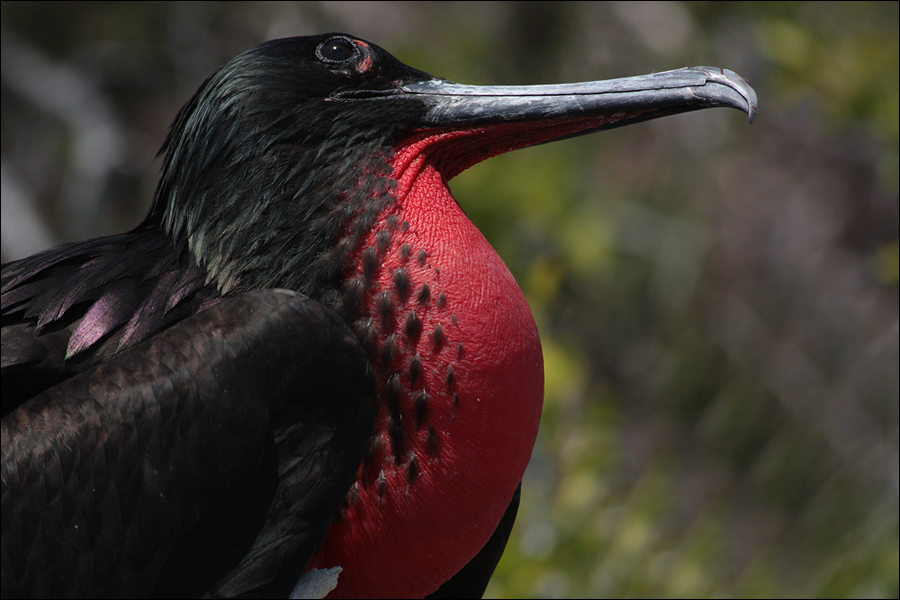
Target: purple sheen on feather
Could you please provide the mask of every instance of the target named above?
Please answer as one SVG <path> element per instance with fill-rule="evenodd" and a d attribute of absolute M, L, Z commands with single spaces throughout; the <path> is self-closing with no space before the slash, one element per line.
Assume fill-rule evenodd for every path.
<path fill-rule="evenodd" d="M 88 348 L 115 328 L 125 322 L 129 313 L 129 303 L 121 301 L 126 294 L 121 291 L 111 290 L 96 301 L 87 312 L 69 340 L 66 355 L 67 359 Z"/>
<path fill-rule="evenodd" d="M 77 269 L 60 288 L 60 292 L 48 303 L 38 321 L 39 328 L 62 317 L 73 305 L 82 300 L 86 291 L 102 285 L 111 279 L 110 275 L 98 281 L 96 274 L 100 271 L 97 267 L 102 265 L 99 258 L 94 258 Z"/>
<path fill-rule="evenodd" d="M 154 287 L 128 322 L 119 343 L 118 350 L 140 341 L 159 328 L 168 309 L 168 305 L 173 284 L 179 277 L 179 273 L 175 271 L 170 271 L 159 278 Z"/>

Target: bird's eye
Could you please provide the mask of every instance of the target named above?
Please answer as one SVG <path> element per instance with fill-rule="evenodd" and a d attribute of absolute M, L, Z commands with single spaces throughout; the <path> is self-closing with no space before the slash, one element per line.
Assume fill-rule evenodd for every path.
<path fill-rule="evenodd" d="M 356 45 L 346 38 L 331 38 L 317 47 L 317 56 L 323 61 L 329 63 L 340 63 L 345 62 L 355 56 L 356 50 Z"/>

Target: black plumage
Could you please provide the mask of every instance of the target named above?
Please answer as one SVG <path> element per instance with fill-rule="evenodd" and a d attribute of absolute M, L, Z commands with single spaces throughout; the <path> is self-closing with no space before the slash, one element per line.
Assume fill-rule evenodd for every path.
<path fill-rule="evenodd" d="M 334 313 L 292 291 L 272 290 L 250 293 L 222 301 L 38 395 L 3 419 L 3 493 L 4 595 L 45 597 L 102 596 L 200 596 L 213 590 L 227 596 L 254 590 L 261 595 L 287 595 L 317 546 L 309 541 L 321 538 L 356 475 L 357 466 L 365 454 L 374 421 L 376 399 L 373 374 L 366 357 L 349 328 Z M 284 555 L 293 566 L 289 579 L 271 581 L 272 573 L 285 570 Z"/>

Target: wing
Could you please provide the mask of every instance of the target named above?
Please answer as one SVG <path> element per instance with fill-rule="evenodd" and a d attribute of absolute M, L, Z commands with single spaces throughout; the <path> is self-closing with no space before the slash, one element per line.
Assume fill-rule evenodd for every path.
<path fill-rule="evenodd" d="M 265 595 L 285 587 L 290 590 L 319 544 L 354 479 L 369 443 L 375 415 L 375 386 L 368 360 L 351 332 L 336 315 L 301 295 L 270 289 L 227 299 L 29 400 L 2 419 L 2 584 L 4 596 L 198 596 L 213 590 L 226 595 L 241 593 Z"/>
<path fill-rule="evenodd" d="M 156 227 L 145 227 L 129 233 L 61 246 L 2 266 L 2 411 L 4 415 L 35 395 L 84 370 L 108 360 L 118 352 L 211 305 L 219 296 L 214 286 L 207 283 L 203 270 L 180 259 L 171 239 Z"/>

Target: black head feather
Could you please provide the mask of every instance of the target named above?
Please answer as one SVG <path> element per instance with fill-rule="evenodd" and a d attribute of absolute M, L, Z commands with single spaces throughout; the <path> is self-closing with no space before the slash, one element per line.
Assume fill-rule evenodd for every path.
<path fill-rule="evenodd" d="M 328 301 L 338 288 L 344 255 L 355 246 L 352 239 L 340 244 L 341 238 L 362 227 L 350 226 L 353 218 L 371 222 L 390 201 L 389 151 L 425 108 L 407 100 L 393 100 L 388 92 L 404 82 L 428 80 L 430 75 L 405 66 L 379 47 L 339 33 L 319 36 L 273 40 L 234 57 L 205 82 L 177 116 L 163 149 L 166 158 L 148 222 L 161 223 L 174 239 L 178 249 L 204 268 L 223 294 L 239 293 L 254 288 L 287 287 Z"/>

